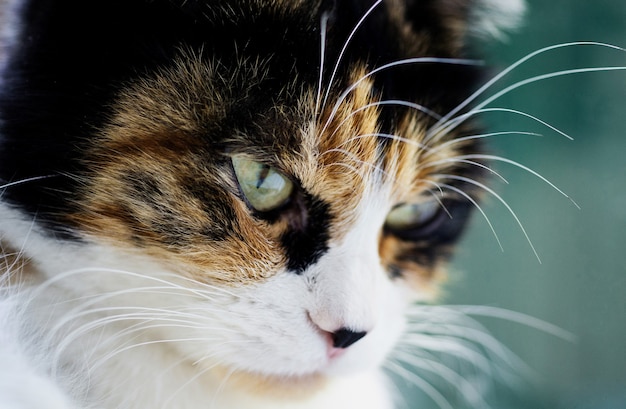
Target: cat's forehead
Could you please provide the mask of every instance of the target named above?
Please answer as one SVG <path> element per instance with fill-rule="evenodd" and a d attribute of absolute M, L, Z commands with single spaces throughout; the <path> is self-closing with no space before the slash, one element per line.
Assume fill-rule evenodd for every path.
<path fill-rule="evenodd" d="M 32 35 L 32 40 L 48 51 L 41 56 L 28 47 L 22 50 L 24 60 L 37 59 L 38 66 L 51 68 L 20 84 L 31 93 L 63 89 L 63 104 L 51 104 L 32 112 L 45 113 L 41 133 L 55 139 L 54 152 L 39 152 L 37 167 L 72 177 L 54 178 L 12 189 L 7 194 L 39 212 L 42 206 L 38 195 L 50 200 L 45 217 L 66 232 L 69 225 L 81 234 L 167 259 L 230 282 L 262 278 L 283 268 L 297 272 L 316 262 L 333 243 L 345 237 L 366 202 L 378 194 L 377 224 L 381 224 L 389 208 L 428 193 L 436 186 L 435 175 L 455 172 L 441 159 L 459 154 L 464 144 L 435 147 L 460 134 L 460 127 L 438 139 L 428 135 L 438 118 L 462 102 L 477 72 L 470 66 L 447 59 L 460 57 L 459 36 L 464 22 L 461 7 L 452 15 L 422 2 L 284 1 L 131 1 L 122 15 L 106 1 L 79 2 L 57 13 L 81 12 L 83 19 L 72 21 L 70 31 L 51 24 Z M 234 175 L 231 159 L 238 154 L 276 169 L 297 185 L 293 209 L 283 214 L 260 215 L 248 206 Z M 2 156 L 3 161 L 19 170 L 18 157 Z M 102 22 L 115 19 L 117 30 L 105 31 Z M 394 264 L 417 264 L 408 256 Z M 53 77 L 53 85 L 38 80 Z M 381 225 L 372 231 L 373 237 L 380 233 Z M 70 192 L 59 196 L 50 192 Z"/>
<path fill-rule="evenodd" d="M 429 120 L 423 112 L 411 109 L 395 111 L 396 120 L 387 125 L 380 104 L 380 96 L 363 63 L 350 65 L 349 92 L 329 92 L 327 100 L 315 87 L 306 87 L 290 79 L 282 92 L 274 96 L 263 95 L 268 101 L 251 104 L 239 96 L 241 84 L 252 84 L 246 92 L 260 92 L 267 75 L 263 62 L 242 62 L 239 71 L 226 76 L 220 71 L 221 65 L 186 51 L 174 66 L 137 81 L 120 94 L 109 122 L 91 147 L 88 157 L 93 169 L 83 198 L 84 208 L 74 215 L 79 224 L 98 235 L 134 243 L 170 257 L 173 252 L 204 273 L 219 271 L 220 279 L 234 282 L 259 279 L 280 269 L 302 271 L 320 259 L 330 246 L 339 242 L 352 230 L 366 208 L 373 217 L 369 234 L 376 239 L 387 212 L 396 204 L 413 201 L 429 190 L 433 174 L 445 167 L 424 166 L 420 158 L 429 152 L 431 163 L 451 152 L 445 149 L 435 154 L 424 145 Z M 294 181 L 299 191 L 291 209 L 275 216 L 255 215 L 245 206 L 229 160 L 237 155 L 272 166 Z"/>
<path fill-rule="evenodd" d="M 266 62 L 241 62 L 237 71 L 224 76 L 222 64 L 211 59 L 207 61 L 187 50 L 172 68 L 163 70 L 153 77 L 142 78 L 119 95 L 112 120 L 94 145 L 95 157 L 104 150 L 113 154 L 124 152 L 151 152 L 136 166 L 156 160 L 154 164 L 145 166 L 157 168 L 161 160 L 168 160 L 179 153 L 193 155 L 198 162 L 220 163 L 235 155 L 241 155 L 276 168 L 295 180 L 307 192 L 333 203 L 333 207 L 354 209 L 366 190 L 383 184 L 392 196 L 391 201 L 410 200 L 426 187 L 419 180 L 427 178 L 429 171 L 419 167 L 420 157 L 429 148 L 422 144 L 433 118 L 414 108 L 395 110 L 393 123 L 383 113 L 385 105 L 366 66 L 360 63 L 348 65 L 348 88 L 339 93 L 335 90 L 326 91 L 287 77 L 280 92 L 271 95 L 265 88 L 268 74 Z M 438 158 L 450 153 L 445 150 L 434 157 Z M 244 100 L 240 94 L 243 88 L 247 94 Z"/>

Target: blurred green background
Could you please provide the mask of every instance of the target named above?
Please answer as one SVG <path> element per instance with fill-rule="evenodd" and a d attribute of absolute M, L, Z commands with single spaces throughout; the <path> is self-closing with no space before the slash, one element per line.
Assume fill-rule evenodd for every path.
<path fill-rule="evenodd" d="M 482 118 L 492 129 L 540 132 L 543 136 L 500 136 L 491 139 L 490 146 L 494 153 L 517 161 L 535 170 L 558 186 L 579 204 L 580 210 L 564 197 L 531 174 L 506 164 L 496 164 L 495 168 L 509 181 L 508 185 L 494 178 L 492 185 L 518 214 L 541 258 L 539 263 L 513 218 L 497 199 L 488 198 L 485 209 L 502 241 L 503 253 L 484 220 L 477 213 L 456 257 L 445 303 L 493 306 L 526 314 L 546 321 L 574 334 L 575 341 L 566 340 L 530 327 L 505 321 L 485 318 L 480 321 L 504 344 L 519 356 L 534 372 L 515 388 L 495 382 L 487 396 L 493 409 L 625 409 L 626 403 L 626 71 L 572 75 L 543 81 L 517 90 L 490 105 L 516 109 L 535 115 L 573 137 L 574 142 L 532 121 L 510 114 L 486 114 Z M 530 52 L 552 44 L 576 41 L 598 41 L 626 47 L 626 0 L 530 0 L 525 26 L 510 36 L 506 43 L 489 45 L 487 61 L 501 70 Z M 502 87 L 541 73 L 584 67 L 626 66 L 626 52 L 591 46 L 576 46 L 547 53 L 521 66 L 503 81 Z M 443 382 L 439 386 L 454 409 L 469 407 L 454 389 Z M 415 391 L 409 400 L 411 408 L 427 409 L 439 407 L 423 393 Z"/>

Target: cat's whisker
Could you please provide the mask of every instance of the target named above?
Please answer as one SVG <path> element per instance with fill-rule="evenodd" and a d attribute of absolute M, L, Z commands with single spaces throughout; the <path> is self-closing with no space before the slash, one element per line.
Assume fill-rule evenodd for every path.
<path fill-rule="evenodd" d="M 492 336 L 473 316 L 505 320 L 509 322 L 516 323 L 555 336 L 568 342 L 576 342 L 576 337 L 571 333 L 561 328 L 531 316 L 517 312 L 489 306 L 457 305 L 443 305 L 441 306 L 418 306 L 409 310 L 409 323 L 407 327 L 407 334 L 401 341 L 401 346 L 410 348 L 413 352 L 427 350 L 452 355 L 463 360 L 467 360 L 479 368 L 486 369 L 484 359 L 494 356 L 487 361 L 490 367 L 498 370 L 498 378 L 511 385 L 515 385 L 522 379 L 530 379 L 534 377 L 534 371 L 527 366 L 520 358 Z M 501 368 L 500 363 L 506 365 Z M 490 355 L 485 355 L 482 350 Z"/>
<path fill-rule="evenodd" d="M 445 205 L 443 201 L 447 196 L 443 189 L 443 185 L 428 179 L 421 179 L 420 182 L 434 186 L 437 190 L 438 194 L 432 189 L 426 189 L 427 192 L 431 194 L 431 195 L 438 203 L 441 208 L 448 216 L 451 220 L 453 218 L 452 214 L 449 210 Z"/>
<path fill-rule="evenodd" d="M 156 308 L 132 306 L 108 307 L 85 309 L 90 303 L 83 303 L 57 321 L 56 325 L 47 330 L 47 338 L 51 340 L 58 338 L 57 334 L 64 334 L 59 338 L 63 338 L 66 344 L 86 333 L 120 322 L 129 322 L 138 321 L 138 323 L 130 326 L 130 332 L 134 331 L 136 327 L 149 323 L 158 322 L 163 326 L 182 327 L 225 332 L 234 332 L 228 329 L 213 327 L 204 323 L 207 319 L 207 313 L 224 314 L 220 309 L 207 307 L 197 309 L 198 313 L 192 312 L 193 308 L 170 306 L 163 308 Z M 90 315 L 101 316 L 97 319 L 89 318 L 88 323 L 72 329 L 70 325 L 75 322 L 90 316 Z M 69 333 L 63 333 L 63 327 L 70 327 Z M 133 294 L 132 290 L 127 294 Z M 134 293 L 140 294 L 140 291 Z"/>
<path fill-rule="evenodd" d="M 149 282 L 153 282 L 164 285 L 164 288 L 174 289 L 195 295 L 201 298 L 210 300 L 212 298 L 207 298 L 207 291 L 194 288 L 188 288 L 156 276 L 152 276 L 124 270 L 108 268 L 103 268 L 89 267 L 80 269 L 70 270 L 60 273 L 48 279 L 40 285 L 33 291 L 29 293 L 31 301 L 39 297 L 50 287 L 55 285 L 76 275 L 83 274 L 118 274 L 141 279 Z M 230 296 L 238 296 L 227 290 L 209 286 L 210 289 L 218 291 Z M 172 274 L 161 273 L 161 277 L 170 276 L 176 279 L 181 279 L 182 277 Z M 107 295 L 99 294 L 98 296 L 108 297 Z M 121 292 L 132 290 L 120 290 Z M 187 281 L 196 282 L 190 279 Z"/>
<path fill-rule="evenodd" d="M 376 2 L 367 10 L 354 27 L 348 37 L 344 43 L 336 61 L 329 81 L 322 105 L 322 109 L 325 107 L 331 90 L 333 85 L 334 80 L 344 55 L 352 39 L 360 27 L 370 14 L 375 10 L 377 6 L 381 4 L 383 0 L 376 0 Z"/>
<path fill-rule="evenodd" d="M 198 323 L 205 318 L 201 315 L 178 311 L 172 308 L 171 309 L 143 307 L 136 307 L 124 306 L 122 307 L 109 307 L 95 308 L 64 315 L 63 319 L 59 320 L 55 326 L 50 328 L 49 333 L 50 338 L 56 337 L 57 333 L 61 332 L 62 328 L 81 318 L 84 318 L 90 315 L 100 315 L 104 317 L 97 319 L 93 319 L 89 321 L 91 326 L 83 326 L 87 331 L 91 329 L 103 326 L 120 321 L 152 320 L 158 320 L 189 325 L 196 325 L 200 327 Z M 118 312 L 124 310 L 125 314 L 104 315 L 105 313 Z M 134 310 L 138 312 L 129 312 Z"/>
<path fill-rule="evenodd" d="M 448 366 L 434 359 L 426 359 L 422 357 L 417 357 L 400 349 L 394 356 L 398 360 L 415 368 L 421 370 L 431 373 L 442 379 L 461 393 L 464 400 L 474 407 L 487 408 L 490 406 L 483 400 L 483 395 L 472 382 L 465 379 Z"/>
<path fill-rule="evenodd" d="M 337 166 L 345 168 L 354 173 L 359 177 L 362 179 L 364 176 L 363 172 L 355 167 L 355 166 L 345 163 L 341 162 L 335 162 L 328 165 L 329 167 L 332 166 Z"/>
<path fill-rule="evenodd" d="M 427 161 L 418 166 L 422 169 L 426 169 L 431 168 L 442 165 L 448 165 L 465 164 L 473 166 L 478 167 L 487 171 L 498 178 L 506 184 L 509 184 L 508 180 L 498 172 L 489 166 L 466 157 L 468 155 L 460 155 L 444 159 L 432 161 Z"/>
<path fill-rule="evenodd" d="M 581 42 L 573 42 L 556 44 L 539 49 L 526 55 L 507 67 L 488 81 L 471 95 L 440 119 L 432 128 L 432 133 L 437 133 L 443 124 L 444 124 L 483 94 L 496 83 L 518 67 L 528 61 L 536 57 L 554 50 L 578 46 L 593 46 L 602 47 L 619 51 L 626 52 L 624 48 L 610 44 L 598 42 L 585 41 Z"/>
<path fill-rule="evenodd" d="M 378 132 L 362 134 L 353 137 L 344 142 L 342 145 L 350 143 L 360 139 L 367 138 L 373 138 L 371 137 L 387 139 L 404 143 L 408 145 L 415 146 L 422 150 L 427 151 L 431 148 L 426 145 L 411 139 L 394 134 Z"/>
<path fill-rule="evenodd" d="M 339 148 L 333 148 L 325 151 L 319 156 L 322 156 L 333 153 L 340 153 L 346 155 L 353 162 L 359 165 L 363 166 L 383 175 L 389 176 L 388 172 L 387 172 L 379 166 L 373 163 L 359 159 L 355 154 L 347 150 Z M 362 178 L 366 177 L 363 171 L 349 165 L 354 172 L 358 174 Z M 342 162 L 335 162 L 328 165 L 328 166 L 341 165 L 348 165 Z"/>
<path fill-rule="evenodd" d="M 14 18 L 23 33 L 13 39 L 18 50 L 26 43 L 28 52 L 12 53 L 1 76 L 8 82 L 0 102 L 2 122 L 0 199 L 1 235 L 0 285 L 0 371 L 6 378 L 18 374 L 19 393 L 28 395 L 32 379 L 45 385 L 34 406 L 46 406 L 58 396 L 70 406 L 120 408 L 205 407 L 298 407 L 393 406 L 385 384 L 378 381 L 381 355 L 389 356 L 388 369 L 422 389 L 439 408 L 450 409 L 464 404 L 487 408 L 486 387 L 512 378 L 525 364 L 486 330 L 481 320 L 497 318 L 567 336 L 556 327 L 520 315 L 471 307 L 414 307 L 404 316 L 416 280 L 436 289 L 440 281 L 423 269 L 441 272 L 474 207 L 483 215 L 502 251 L 499 236 L 478 198 L 491 194 L 504 205 L 520 228 L 538 260 L 542 262 L 520 219 L 505 200 L 482 181 L 492 175 L 508 184 L 498 167 L 512 165 L 531 174 L 572 200 L 542 175 L 513 160 L 482 153 L 482 139 L 502 135 L 539 135 L 531 132 L 495 132 L 472 135 L 475 120 L 496 113 L 572 139 L 569 135 L 532 114 L 497 106 L 517 89 L 554 78 L 596 72 L 625 71 L 626 67 L 587 67 L 548 72 L 516 82 L 496 83 L 524 63 L 550 51 L 581 44 L 623 49 L 593 42 L 563 43 L 530 53 L 485 83 L 477 84 L 483 62 L 463 58 L 467 38 L 459 38 L 459 27 L 483 27 L 482 31 L 505 30 L 522 6 L 462 0 L 434 8 L 417 0 L 404 4 L 374 0 L 363 3 L 254 1 L 187 2 L 164 8 L 151 2 L 131 7 L 108 36 L 103 16 L 120 14 L 105 1 L 79 9 L 79 21 L 43 0 L 31 1 Z M 45 40 L 64 37 L 67 26 L 79 30 L 89 50 L 74 42 Z M 5 365 L 5 325 L 9 334 L 9 353 L 23 354 L 26 362 Z M 38 1 L 50 5 L 51 11 L 30 19 Z M 40 169 L 57 169 L 59 174 L 7 182 L 47 172 Z M 351 347 L 374 324 L 378 333 Z M 282 390 L 290 388 L 297 401 L 287 401 Z M 91 69 L 89 76 L 71 75 L 82 67 Z M 163 21 L 172 22 L 171 30 L 162 31 Z M 120 58 L 100 59 L 113 51 Z M 0 382 L 1 403 L 6 390 Z"/>
<path fill-rule="evenodd" d="M 452 214 L 440 198 L 435 197 L 435 198 L 443 210 L 450 219 L 453 219 L 453 215 Z"/>
<path fill-rule="evenodd" d="M 490 194 L 503 204 L 514 219 L 521 230 L 535 256 L 541 265 L 541 259 L 529 236 L 520 220 L 517 215 L 506 201 L 497 193 L 495 191 L 484 184 L 473 179 L 461 176 L 448 174 L 437 174 L 436 177 L 446 179 L 456 180 L 468 183 L 478 187 L 482 189 Z"/>
<path fill-rule="evenodd" d="M 75 328 L 72 328 L 70 332 L 63 334 L 60 341 L 56 345 L 56 357 L 59 358 L 65 350 L 68 347 L 79 338 L 97 329 L 103 328 L 119 322 L 133 322 L 138 321 L 144 323 L 150 323 L 156 319 L 163 322 L 172 321 L 172 326 L 179 326 L 190 327 L 188 323 L 179 319 L 167 318 L 163 316 L 147 315 L 145 314 L 141 315 L 126 313 L 107 316 L 97 319 L 92 320 Z M 56 334 L 47 334 L 47 338 L 51 339 Z"/>
<path fill-rule="evenodd" d="M 433 323 L 426 325 L 409 326 L 413 336 L 400 341 L 399 348 L 404 350 L 413 355 L 425 355 L 429 358 L 435 357 L 444 360 L 454 360 L 460 368 L 465 368 L 464 371 L 471 369 L 483 375 L 485 379 L 499 379 L 504 383 L 514 387 L 524 378 L 531 378 L 535 373 L 520 358 L 511 351 L 507 349 L 484 329 L 476 328 L 472 326 L 446 323 Z"/>
<path fill-rule="evenodd" d="M 187 282 L 195 286 L 201 287 L 203 289 L 194 288 L 193 290 L 199 294 L 216 295 L 225 295 L 236 298 L 241 298 L 241 295 L 227 289 L 191 278 L 190 277 L 171 274 L 171 278 L 172 277 L 178 280 L 182 280 Z M 252 298 L 256 300 L 258 298 Z"/>
<path fill-rule="evenodd" d="M 323 156 L 335 152 L 342 153 L 351 158 L 355 162 L 369 167 L 377 172 L 378 174 L 386 176 L 389 180 L 393 180 L 395 177 L 378 165 L 360 160 L 356 155 L 344 149 L 341 149 L 341 147 L 352 143 L 360 139 L 367 138 L 382 138 L 400 142 L 416 147 L 423 150 L 428 150 L 430 148 L 416 141 L 394 134 L 376 132 L 374 133 L 361 134 L 350 138 L 342 143 L 337 147 L 322 152 L 320 156 Z M 334 165 L 344 165 L 346 164 L 336 163 Z M 356 173 L 357 169 L 353 169 Z M 363 177 L 359 172 L 358 174 Z"/>
<path fill-rule="evenodd" d="M 35 226 L 37 216 L 35 214 L 32 218 L 29 226 L 24 238 L 21 242 L 20 248 L 13 254 L 6 254 L 4 249 L 1 245 L 1 239 L 0 242 L 0 250 L 2 250 L 2 255 L 12 256 L 14 257 L 10 265 L 7 256 L 2 257 L 5 264 L 5 270 L 0 272 L 0 283 L 4 284 L 3 282 L 10 283 L 12 280 L 18 283 L 8 286 L 7 290 L 10 289 L 14 291 L 19 289 L 24 284 L 20 277 L 22 273 L 22 268 L 15 268 L 19 263 L 23 263 L 27 262 L 21 256 L 25 254 L 25 248 L 27 244 Z M 0 192 L 0 198 L 1 196 L 3 192 Z"/>
<path fill-rule="evenodd" d="M 469 141 L 500 136 L 511 135 L 534 136 L 542 137 L 543 134 L 533 132 L 519 131 L 503 131 L 497 132 L 485 133 L 456 138 L 440 143 L 434 146 L 430 147 L 430 149 L 423 154 L 423 158 L 426 158 L 432 155 L 457 144 L 463 144 Z"/>
<path fill-rule="evenodd" d="M 438 356 L 444 356 L 454 360 L 460 364 L 465 364 L 471 366 L 474 370 L 484 374 L 487 377 L 491 377 L 495 370 L 497 363 L 493 360 L 481 350 L 479 345 L 476 345 L 470 341 L 459 338 L 454 335 L 449 335 L 429 334 L 427 333 L 422 336 L 400 342 L 398 346 L 398 352 L 405 351 L 414 356 L 431 359 Z M 395 350 L 391 356 L 396 359 L 399 357 Z"/>
<path fill-rule="evenodd" d="M 421 377 L 405 368 L 401 365 L 390 360 L 386 362 L 385 367 L 391 371 L 414 385 L 420 389 L 441 409 L 454 409 L 450 402 L 430 383 Z"/>
<path fill-rule="evenodd" d="M 366 104 L 356 109 L 347 115 L 336 127 L 336 128 L 330 136 L 334 136 L 341 128 L 347 121 L 355 115 L 359 113 L 369 109 L 383 106 L 406 107 L 423 113 L 436 119 L 442 118 L 441 116 L 435 112 L 429 109 L 422 105 L 402 100 L 383 100 Z"/>
<path fill-rule="evenodd" d="M 461 330 L 455 333 L 484 346 L 491 346 L 490 350 L 496 353 L 500 358 L 515 357 L 518 362 L 516 355 L 507 349 L 489 333 L 484 326 L 472 317 L 480 317 L 497 319 L 519 324 L 555 336 L 568 342 L 576 342 L 576 337 L 570 332 L 550 323 L 532 316 L 515 311 L 491 306 L 475 305 L 417 305 L 406 313 L 409 318 L 409 327 L 416 332 L 433 332 L 437 333 L 457 327 Z M 474 337 L 480 333 L 480 339 Z M 484 340 L 490 340 L 490 343 L 485 343 Z M 421 327 L 425 323 L 426 327 Z"/>
<path fill-rule="evenodd" d="M 441 199 L 445 197 L 445 193 L 443 189 L 441 184 L 427 179 L 423 179 L 422 182 L 432 185 L 438 190 L 439 194 L 439 196 L 437 196 L 433 190 L 429 188 L 429 192 L 437 199 L 437 198 Z"/>
<path fill-rule="evenodd" d="M 474 60 L 464 59 L 425 57 L 418 57 L 399 60 L 385 64 L 370 71 L 355 81 L 345 90 L 338 97 L 328 118 L 322 128 L 319 134 L 324 134 L 324 133 L 336 115 L 341 105 L 350 93 L 356 89 L 360 84 L 372 76 L 380 72 L 391 68 L 405 65 L 420 64 L 442 64 L 465 65 L 482 65 L 482 62 Z"/>
<path fill-rule="evenodd" d="M 415 350 L 425 350 L 438 353 L 443 353 L 469 363 L 478 368 L 482 368 L 484 372 L 490 372 L 491 359 L 505 363 L 508 367 L 517 369 L 519 360 L 512 352 L 506 349 L 485 330 L 466 326 L 439 322 L 441 323 L 429 323 L 409 326 L 412 332 L 404 337 L 400 343 Z"/>
<path fill-rule="evenodd" d="M 626 66 L 611 66 L 609 67 L 592 67 L 573 69 L 558 71 L 535 76 L 515 83 L 496 93 L 480 103 L 473 109 L 480 109 L 503 96 L 523 86 L 548 79 L 570 75 L 576 74 L 600 72 L 619 71 L 626 71 Z"/>
<path fill-rule="evenodd" d="M 577 341 L 577 337 L 570 332 L 550 323 L 527 314 L 524 314 L 516 311 L 484 305 L 452 305 L 445 308 L 450 308 L 460 312 L 465 315 L 493 318 L 499 319 L 520 324 L 530 328 L 536 329 L 548 334 L 552 335 L 572 343 Z"/>
<path fill-rule="evenodd" d="M 108 337 L 106 343 L 109 344 L 116 343 L 118 339 L 129 336 L 135 332 L 139 336 L 149 329 L 162 328 L 176 328 L 209 331 L 214 335 L 229 330 L 225 328 L 220 328 L 199 324 L 201 317 L 197 317 L 192 321 L 181 320 L 177 311 L 164 310 L 161 314 L 147 313 L 136 313 L 118 314 L 94 320 L 73 329 L 68 334 L 64 334 L 60 341 L 56 343 L 52 367 L 55 371 L 59 366 L 59 362 L 66 349 L 72 345 L 75 341 L 88 334 L 120 322 L 138 322 Z M 173 339 L 156 339 L 119 347 L 98 360 L 91 368 L 94 369 L 113 357 L 130 349 L 153 344 L 173 342 L 198 342 L 219 341 L 220 338 L 194 337 Z M 109 310 L 128 310 L 128 308 L 113 308 Z M 149 310 L 144 308 L 137 308 L 141 310 Z M 130 342 L 134 338 L 129 338 Z"/>
<path fill-rule="evenodd" d="M 40 176 L 32 177 L 11 182 L 3 184 L 0 185 L 0 199 L 4 193 L 5 190 L 11 187 L 27 183 L 50 178 L 59 176 L 57 175 L 43 175 L 45 176 Z"/>
<path fill-rule="evenodd" d="M 460 155 L 453 158 L 456 160 L 476 159 L 483 160 L 496 161 L 505 163 L 510 164 L 529 173 L 538 178 L 560 194 L 566 198 L 570 200 L 575 207 L 580 210 L 580 206 L 566 193 L 557 187 L 556 185 L 540 174 L 532 169 L 516 161 L 510 159 L 495 155 L 477 154 L 470 154 L 466 155 Z"/>
<path fill-rule="evenodd" d="M 197 342 L 203 344 L 214 341 L 220 341 L 220 338 L 200 337 L 191 337 L 187 338 L 164 338 L 146 341 L 128 345 L 118 348 L 109 353 L 93 364 L 90 368 L 92 371 L 97 369 L 111 359 L 120 354 L 135 349 L 148 346 L 160 345 L 164 344 Z M 234 343 L 237 341 L 230 341 L 230 343 Z"/>
<path fill-rule="evenodd" d="M 472 117 L 484 113 L 497 112 L 508 113 L 524 117 L 532 120 L 561 135 L 570 140 L 574 140 L 571 136 L 545 121 L 535 116 L 525 112 L 513 109 L 503 108 L 483 108 L 479 109 L 475 109 L 451 119 L 442 126 L 434 130 L 429 130 L 424 139 L 424 143 L 432 143 L 432 141 L 438 142 L 440 140 L 446 135 Z"/>
<path fill-rule="evenodd" d="M 4 248 L 1 241 L 0 242 L 0 294 L 7 293 L 12 290 L 15 290 L 14 286 L 6 286 L 4 285 L 14 280 L 18 284 L 22 282 L 19 278 L 22 272 L 22 265 L 24 262 L 21 257 L 23 250 L 14 251 L 10 251 Z"/>
<path fill-rule="evenodd" d="M 409 355 L 441 362 L 446 362 L 455 367 L 463 378 L 472 378 L 469 382 L 482 390 L 490 389 L 496 381 L 512 388 L 518 387 L 525 377 L 531 377 L 537 375 L 509 350 L 516 362 L 506 362 L 493 355 L 489 355 L 490 351 L 483 349 L 480 345 L 476 345 L 466 342 L 463 348 L 441 349 L 434 349 L 432 353 L 416 352 L 420 345 L 400 345 L 400 350 Z M 451 337 L 446 342 L 454 346 L 455 338 Z M 402 360 L 394 354 L 393 359 Z M 472 405 L 472 407 L 484 407 L 481 405 Z M 410 362 L 405 364 L 410 367 Z"/>
<path fill-rule="evenodd" d="M 182 385 L 172 392 L 168 398 L 164 403 L 164 407 L 169 407 L 176 396 L 180 393 L 186 388 L 195 382 L 200 378 L 213 369 L 219 365 L 219 363 L 216 363 L 196 372 L 193 376 L 186 380 Z M 211 398 L 211 404 L 207 407 L 212 408 L 215 402 L 217 393 Z M 228 375 L 223 378 L 227 378 L 231 375 Z M 193 365 L 197 365 L 194 362 Z"/>
<path fill-rule="evenodd" d="M 221 355 L 221 350 L 218 348 L 224 348 L 225 346 L 229 346 L 235 344 L 254 344 L 259 341 L 248 339 L 240 339 L 238 340 L 233 340 L 223 341 L 216 345 L 212 346 L 211 352 L 199 358 L 190 363 L 195 366 L 202 365 L 204 362 L 213 360 L 217 356 Z"/>
<path fill-rule="evenodd" d="M 232 368 L 222 379 L 212 399 L 211 406 L 211 407 L 215 407 L 219 394 L 223 391 L 226 385 L 231 378 L 236 372 L 236 368 Z M 209 370 L 204 370 L 203 373 L 205 373 Z"/>
<path fill-rule="evenodd" d="M 85 301 L 76 308 L 83 308 L 92 305 L 99 304 L 112 298 L 125 296 L 126 295 L 153 294 L 175 296 L 188 295 L 189 291 L 185 288 L 179 288 L 168 286 L 148 286 L 144 287 L 136 287 L 119 290 L 100 293 L 92 294 L 61 301 L 56 304 L 67 303 L 73 303 Z M 200 299 L 210 301 L 214 299 L 204 294 Z M 190 293 L 197 297 L 197 290 Z"/>
<path fill-rule="evenodd" d="M 326 53 L 326 44 L 327 28 L 329 16 L 328 12 L 324 12 L 320 19 L 320 65 L 319 72 L 318 87 L 316 97 L 316 105 L 315 112 L 316 118 L 319 113 L 321 108 L 321 96 L 323 84 L 323 78 L 324 68 Z"/>
<path fill-rule="evenodd" d="M 459 194 L 471 202 L 474 207 L 479 211 L 487 223 L 495 238 L 502 252 L 504 249 L 500 239 L 494 227 L 489 218 L 485 212 L 476 200 L 475 200 L 468 194 L 461 189 L 449 184 L 442 183 L 441 186 L 446 188 Z"/>
<path fill-rule="evenodd" d="M 61 304 L 81 302 L 77 306 L 65 313 L 63 317 L 58 319 L 56 325 L 49 330 L 49 334 L 51 338 L 55 337 L 56 333 L 60 332 L 62 328 L 76 320 L 91 314 L 102 314 L 106 312 L 137 310 L 141 311 L 141 314 L 151 314 L 160 313 L 166 315 L 176 315 L 180 317 L 186 317 L 193 321 L 194 320 L 203 319 L 202 315 L 178 311 L 174 309 L 170 310 L 146 307 L 136 307 L 132 306 L 120 307 L 112 307 L 88 308 L 94 305 L 106 305 L 106 302 L 117 297 L 130 296 L 136 296 L 140 294 L 154 294 L 180 297 L 187 294 L 173 291 L 172 287 L 135 287 L 135 288 L 109 292 L 102 294 L 81 297 L 74 299 L 61 301 L 54 304 L 55 308 Z M 202 298 L 207 300 L 211 301 L 211 299 Z"/>

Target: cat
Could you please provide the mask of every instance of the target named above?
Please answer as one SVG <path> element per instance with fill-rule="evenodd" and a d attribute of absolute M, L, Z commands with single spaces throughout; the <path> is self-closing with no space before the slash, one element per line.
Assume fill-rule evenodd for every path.
<path fill-rule="evenodd" d="M 150 408 L 257 408 L 394 408 L 398 400 L 381 368 L 406 332 L 406 314 L 416 303 L 434 300 L 453 249 L 481 195 L 489 171 L 483 161 L 480 125 L 467 116 L 469 97 L 486 74 L 469 45 L 473 38 L 497 37 L 517 24 L 525 6 L 518 0 L 220 0 L 21 0 L 2 3 L 3 34 L 0 103 L 0 405 L 1 409 Z"/>

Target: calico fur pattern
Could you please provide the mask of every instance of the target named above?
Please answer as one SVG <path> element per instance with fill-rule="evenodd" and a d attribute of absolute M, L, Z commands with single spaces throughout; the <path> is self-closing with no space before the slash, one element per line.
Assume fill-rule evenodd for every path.
<path fill-rule="evenodd" d="M 471 122 L 439 129 L 438 119 L 464 101 L 482 74 L 469 58 L 466 41 L 479 25 L 493 32 L 501 28 L 489 15 L 508 16 L 506 22 L 514 21 L 521 3 L 461 0 L 311 1 L 43 0 L 2 3 L 6 34 L 0 96 L 0 408 L 135 408 L 391 408 L 395 403 L 380 367 L 404 330 L 404 313 L 412 302 L 433 299 L 452 249 L 478 196 L 471 181 L 483 179 L 483 165 L 454 158 L 482 152 L 477 139 L 460 139 L 479 131 Z M 264 165 L 294 186 L 287 201 L 269 210 L 258 210 L 242 188 L 232 158 Z M 389 223 L 390 212 L 404 204 L 436 211 L 420 224 L 404 229 Z"/>

